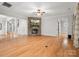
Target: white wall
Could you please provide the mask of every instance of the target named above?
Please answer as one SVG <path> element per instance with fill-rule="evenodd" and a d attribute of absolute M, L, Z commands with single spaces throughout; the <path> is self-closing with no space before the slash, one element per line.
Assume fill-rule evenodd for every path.
<path fill-rule="evenodd" d="M 24 19 L 20 19 L 19 23 L 19 27 L 17 33 L 21 35 L 27 35 L 28 34 L 28 30 L 27 32 L 28 28 L 27 24 L 28 26 L 27 22 L 28 23 L 26 18 L 26 20 Z"/>
<path fill-rule="evenodd" d="M 73 21 L 73 15 L 71 15 L 70 17 L 69 15 L 68 22 L 68 34 L 71 35 L 72 35 L 72 27 L 73 23 L 72 25 Z"/>
<path fill-rule="evenodd" d="M 6 32 L 6 28 L 5 24 L 6 26 L 6 21 L 7 17 L 3 15 L 0 15 L 0 22 L 2 25 L 2 29 L 0 31 L 0 35 L 2 35 Z"/>
<path fill-rule="evenodd" d="M 71 15 L 67 15 L 69 16 L 52 16 L 42 17 L 41 24 L 41 34 L 43 35 L 54 36 L 58 35 L 58 19 L 61 20 L 62 20 L 62 25 L 60 20 L 60 28 L 59 26 L 60 30 L 59 28 L 60 31 L 59 31 L 61 35 L 61 32 L 67 32 L 68 34 L 72 34 L 72 19 L 73 19 Z M 19 27 L 15 32 L 18 34 L 23 35 L 27 35 L 28 33 L 28 19 L 27 18 L 25 19 L 20 19 L 18 18 L 20 20 L 19 23 Z M 0 16 L 0 22 L 4 19 L 7 20 L 11 17 L 5 17 L 1 18 L 3 16 Z M 1 31 L 0 29 L 0 35 L 2 32 L 2 35 L 5 31 L 6 33 L 5 27 L 4 25 Z M 64 24 L 66 24 L 66 22 L 68 27 L 63 27 Z M 16 18 L 15 18 L 16 21 L 18 19 Z M 66 29 L 67 29 L 67 30 L 66 31 Z"/>
<path fill-rule="evenodd" d="M 58 26 L 57 19 L 49 16 L 50 17 L 44 17 L 43 16 L 42 21 L 41 28 L 42 26 L 41 32 L 42 30 L 42 35 L 55 36 L 58 34 Z"/>
<path fill-rule="evenodd" d="M 3 15 L 0 15 L 0 23 L 2 23 L 2 29 L 0 31 L 0 35 L 4 35 L 7 31 L 7 21 L 11 20 L 11 19 L 15 21 L 15 28 L 14 32 L 15 32 L 20 35 L 27 35 L 28 33 L 27 28 L 28 30 L 27 25 L 27 19 L 22 19 L 11 17 Z M 17 27 L 16 21 L 17 23 L 17 19 L 19 19 L 19 27 L 17 29 L 16 25 Z"/>
<path fill-rule="evenodd" d="M 69 28 L 68 23 L 68 17 L 66 16 L 64 17 L 62 17 L 61 20 L 61 32 L 64 33 L 68 34 L 68 26 Z"/>
<path fill-rule="evenodd" d="M 44 17 L 42 19 L 42 23 L 41 28 L 42 26 L 41 32 L 42 30 L 42 35 L 45 35 L 54 36 L 58 35 L 58 22 L 57 20 L 59 19 L 60 21 L 59 20 L 60 23 L 59 24 L 60 28 L 59 26 L 59 31 L 60 33 L 59 34 L 64 33 L 71 34 L 72 36 L 72 18 L 73 20 L 72 15 L 64 15 L 62 16 L 54 16 L 56 17 L 52 16 Z M 62 21 L 62 22 L 61 23 L 61 21 Z"/>

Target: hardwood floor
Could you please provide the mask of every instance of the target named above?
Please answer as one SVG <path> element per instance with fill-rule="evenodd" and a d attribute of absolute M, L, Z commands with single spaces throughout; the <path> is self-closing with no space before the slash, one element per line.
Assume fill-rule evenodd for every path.
<path fill-rule="evenodd" d="M 53 36 L 19 36 L 18 38 L 10 39 L 8 41 L 7 37 L 6 40 L 0 40 L 0 54 L 1 58 L 3 56 L 11 56 L 9 57 L 19 56 L 24 57 L 25 56 L 36 57 L 40 56 L 38 57 L 44 57 L 48 56 L 46 57 L 60 56 L 79 56 L 79 54 L 78 55 L 77 50 L 79 52 L 79 50 L 78 50 L 72 47 L 74 46 L 71 44 L 73 44 L 71 40 L 68 41 L 68 45 L 67 48 L 64 48 L 62 42 L 63 44 L 63 38 L 61 37 L 60 36 L 58 40 L 58 37 L 53 37 L 55 36 L 51 37 Z"/>

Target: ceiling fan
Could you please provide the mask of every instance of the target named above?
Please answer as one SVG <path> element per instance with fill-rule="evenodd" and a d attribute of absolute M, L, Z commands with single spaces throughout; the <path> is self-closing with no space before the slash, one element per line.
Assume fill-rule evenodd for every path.
<path fill-rule="evenodd" d="M 41 16 L 46 13 L 40 9 L 37 9 L 35 13 L 37 16 Z"/>

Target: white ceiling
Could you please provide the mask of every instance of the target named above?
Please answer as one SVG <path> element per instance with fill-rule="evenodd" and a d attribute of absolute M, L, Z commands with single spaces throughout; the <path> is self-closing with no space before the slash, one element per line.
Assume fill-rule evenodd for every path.
<path fill-rule="evenodd" d="M 39 8 L 42 9 L 47 13 L 43 16 L 57 15 L 69 14 L 73 14 L 75 4 L 77 3 L 73 2 L 7 2 L 13 5 L 11 6 L 13 7 L 7 8 L 9 7 L 2 6 L 2 3 L 4 2 L 0 2 L 0 14 L 3 14 L 15 17 L 20 17 L 25 18 L 29 16 L 33 16 L 35 11 L 37 11 L 35 10 Z"/>

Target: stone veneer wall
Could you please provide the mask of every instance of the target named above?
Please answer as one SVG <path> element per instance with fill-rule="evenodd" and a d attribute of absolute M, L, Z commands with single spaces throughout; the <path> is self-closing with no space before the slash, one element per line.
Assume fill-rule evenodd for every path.
<path fill-rule="evenodd" d="M 79 48 L 79 2 L 76 7 L 76 9 L 75 20 L 74 18 L 75 22 L 74 33 L 74 46 L 75 48 Z"/>

